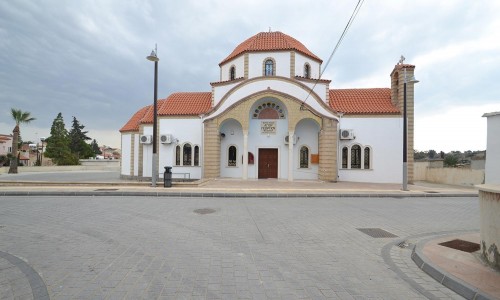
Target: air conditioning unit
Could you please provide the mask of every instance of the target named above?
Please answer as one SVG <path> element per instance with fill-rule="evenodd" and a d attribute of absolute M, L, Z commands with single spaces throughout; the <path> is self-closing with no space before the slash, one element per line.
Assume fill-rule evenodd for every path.
<path fill-rule="evenodd" d="M 289 144 L 289 136 L 287 136 L 289 135 L 285 136 L 284 140 L 284 144 L 287 145 Z M 294 134 L 293 139 L 293 144 L 296 144 L 297 142 L 297 138 Z"/>
<path fill-rule="evenodd" d="M 165 134 L 160 136 L 160 142 L 164 144 L 171 144 L 172 142 L 172 135 L 170 134 Z"/>
<path fill-rule="evenodd" d="M 140 143 L 143 144 L 151 144 L 152 142 L 152 135 L 141 135 L 140 138 Z"/>
<path fill-rule="evenodd" d="M 341 129 L 340 132 L 340 139 L 343 140 L 351 140 L 355 138 L 354 133 L 352 129 Z"/>

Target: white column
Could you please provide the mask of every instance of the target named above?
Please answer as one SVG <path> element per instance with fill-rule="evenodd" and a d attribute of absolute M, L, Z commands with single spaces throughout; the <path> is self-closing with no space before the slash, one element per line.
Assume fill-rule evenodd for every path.
<path fill-rule="evenodd" d="M 288 152 L 288 181 L 293 181 L 293 150 L 294 144 L 293 146 L 294 135 L 294 131 L 289 131 L 289 135 Z"/>
<path fill-rule="evenodd" d="M 245 180 L 249 179 L 248 178 L 248 130 L 243 130 L 243 171 L 242 178 Z"/>

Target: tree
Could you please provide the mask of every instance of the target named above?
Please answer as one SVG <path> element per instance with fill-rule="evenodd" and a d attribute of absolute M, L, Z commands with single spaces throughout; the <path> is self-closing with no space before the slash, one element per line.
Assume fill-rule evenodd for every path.
<path fill-rule="evenodd" d="M 101 151 L 99 146 L 95 139 L 94 139 L 91 144 L 92 145 L 90 145 L 93 152 L 93 156 L 94 158 L 97 154 L 98 155 L 102 154 L 102 151 Z"/>
<path fill-rule="evenodd" d="M 12 173 L 17 174 L 18 172 L 18 162 L 19 158 L 18 153 L 18 149 L 20 133 L 20 129 L 19 125 L 23 123 L 28 123 L 36 119 L 31 117 L 29 112 L 25 112 L 12 108 L 11 109 L 11 114 L 16 123 L 16 125 L 13 131 L 13 135 L 12 150 L 13 157 L 11 160 L 9 171 L 8 173 Z"/>
<path fill-rule="evenodd" d="M 87 136 L 88 131 L 83 131 L 85 126 L 80 124 L 78 120 L 73 116 L 72 128 L 69 133 L 70 144 L 69 142 L 70 151 L 78 157 L 81 158 L 87 158 L 92 156 L 92 150 L 89 144 L 86 143 L 86 141 L 92 139 Z"/>
<path fill-rule="evenodd" d="M 65 124 L 61 113 L 59 113 L 53 122 L 51 129 L 50 136 L 46 140 L 47 144 L 44 156 L 52 158 L 53 162 L 59 165 L 75 165 L 79 164 L 78 157 L 71 153 L 69 145 L 70 144 L 69 135 L 65 128 Z"/>
<path fill-rule="evenodd" d="M 444 166 L 447 167 L 456 167 L 457 164 L 459 160 L 459 158 L 457 154 L 452 152 L 445 155 L 444 160 Z"/>
<path fill-rule="evenodd" d="M 429 159 L 433 159 L 435 158 L 437 154 L 435 150 L 429 150 L 428 153 L 428 157 Z"/>

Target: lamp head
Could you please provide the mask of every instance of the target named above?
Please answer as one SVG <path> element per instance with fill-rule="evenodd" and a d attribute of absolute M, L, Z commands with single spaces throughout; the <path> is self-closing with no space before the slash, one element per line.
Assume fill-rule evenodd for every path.
<path fill-rule="evenodd" d="M 152 50 L 151 54 L 149 56 L 145 57 L 150 61 L 156 62 L 160 60 L 159 59 L 156 54 L 155 50 Z"/>

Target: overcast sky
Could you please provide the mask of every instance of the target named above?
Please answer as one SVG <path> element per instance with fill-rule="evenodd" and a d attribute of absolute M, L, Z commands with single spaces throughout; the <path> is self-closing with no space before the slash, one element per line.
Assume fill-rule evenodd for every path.
<path fill-rule="evenodd" d="M 307 48 L 326 62 L 356 5 L 356 0 L 275 1 L 265 0 L 181 0 L 177 1 L 77 0 L 72 1 L 48 0 L 0 1 L 0 104 L 0 133 L 9 134 L 15 126 L 9 112 L 11 107 L 31 112 L 37 120 L 20 128 L 23 140 L 33 140 L 49 136 L 52 122 L 60 111 L 69 130 L 74 115 L 99 143 L 120 148 L 120 135 L 118 131 L 139 108 L 152 103 L 154 64 L 145 58 L 158 43 L 159 64 L 159 98 L 164 98 L 174 91 L 212 91 L 209 83 L 219 80 L 219 63 L 242 41 L 262 31 L 281 31 L 301 41 Z M 500 90 L 498 86 L 500 71 L 500 1 L 455 1 L 367 0 L 323 76 L 332 80 L 330 88 L 390 87 L 389 75 L 401 54 L 407 58 L 405 62 L 416 65 L 415 76 L 421 82 L 416 85 L 415 150 L 459 151 L 486 149 L 486 119 L 481 117 L 486 112 L 500 111 Z"/>

